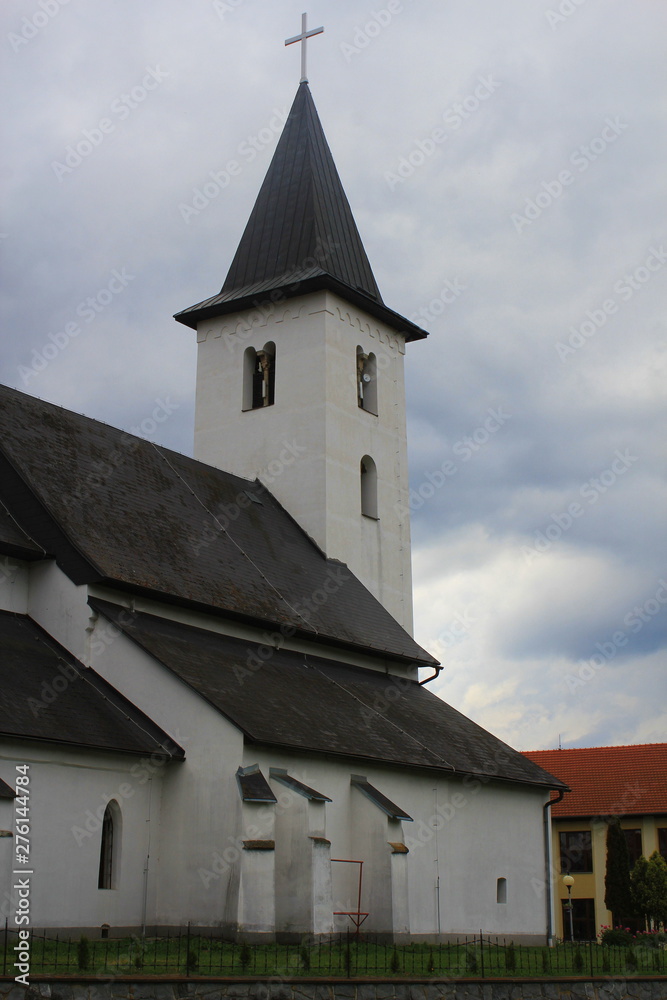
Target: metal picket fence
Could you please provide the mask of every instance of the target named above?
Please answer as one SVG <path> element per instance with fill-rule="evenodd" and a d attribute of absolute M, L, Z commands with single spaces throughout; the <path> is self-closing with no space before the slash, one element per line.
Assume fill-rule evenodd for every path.
<path fill-rule="evenodd" d="M 592 942 L 561 943 L 551 947 L 530 947 L 493 939 L 483 934 L 444 943 L 393 945 L 351 933 L 338 933 L 325 942 L 312 943 L 305 939 L 298 943 L 245 944 L 226 940 L 208 929 L 189 927 L 157 937 L 130 937 L 99 940 L 63 937 L 52 931 L 31 930 L 27 945 L 31 975 L 77 975 L 107 979 L 119 976 L 207 976 L 261 979 L 325 978 L 429 978 L 452 981 L 467 978 L 523 978 L 664 976 L 667 972 L 667 952 L 662 944 L 633 943 L 626 946 L 605 946 Z M 5 926 L 1 975 L 14 978 L 18 955 L 16 932 Z"/>

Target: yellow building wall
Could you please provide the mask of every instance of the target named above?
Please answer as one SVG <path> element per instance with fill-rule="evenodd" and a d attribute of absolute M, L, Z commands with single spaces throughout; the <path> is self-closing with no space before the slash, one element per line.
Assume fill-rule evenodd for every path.
<path fill-rule="evenodd" d="M 608 822 L 604 819 L 591 818 L 585 819 L 557 819 L 552 819 L 552 856 L 554 860 L 554 932 L 557 938 L 569 940 L 569 926 L 564 926 L 562 902 L 568 898 L 568 893 L 561 874 L 560 843 L 560 832 L 590 831 L 592 848 L 592 873 L 573 872 L 572 899 L 593 899 L 595 904 L 595 922 L 596 932 L 599 936 L 602 927 L 612 925 L 612 915 L 605 905 L 606 838 Z M 642 853 L 647 858 L 658 849 L 658 828 L 667 826 L 664 816 L 649 816 L 623 817 L 620 825 L 624 829 L 640 829 L 642 833 Z"/>

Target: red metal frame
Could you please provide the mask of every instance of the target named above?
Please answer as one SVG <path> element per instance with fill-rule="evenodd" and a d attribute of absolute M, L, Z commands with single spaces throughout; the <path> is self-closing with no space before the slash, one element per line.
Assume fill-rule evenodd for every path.
<path fill-rule="evenodd" d="M 357 911 L 334 911 L 334 915 L 344 915 L 349 916 L 355 926 L 355 935 L 359 934 L 360 927 L 370 914 L 361 910 L 362 883 L 363 873 L 363 861 L 347 859 L 331 859 L 332 863 L 340 863 L 355 864 L 359 865 L 358 902 Z"/>

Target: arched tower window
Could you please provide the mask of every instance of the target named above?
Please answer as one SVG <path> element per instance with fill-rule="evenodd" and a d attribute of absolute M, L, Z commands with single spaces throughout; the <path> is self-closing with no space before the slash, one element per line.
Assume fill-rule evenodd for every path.
<path fill-rule="evenodd" d="M 505 904 L 507 901 L 507 879 L 502 877 L 497 879 L 497 903 L 501 904 Z"/>
<path fill-rule="evenodd" d="M 120 856 L 121 830 L 121 815 L 118 803 L 112 799 L 106 806 L 102 823 L 98 884 L 98 889 L 113 889 L 117 887 Z"/>
<path fill-rule="evenodd" d="M 357 398 L 359 407 L 377 415 L 377 368 L 375 353 L 365 354 L 359 345 L 356 351 L 357 385 Z"/>
<path fill-rule="evenodd" d="M 249 346 L 244 353 L 243 380 L 243 410 L 258 409 L 266 406 L 273 405 L 275 392 L 275 346 L 274 342 L 268 342 L 260 351 Z"/>
<path fill-rule="evenodd" d="M 361 459 L 360 466 L 361 500 L 361 514 L 378 520 L 377 483 L 377 470 L 374 460 L 369 456 L 365 456 Z"/>

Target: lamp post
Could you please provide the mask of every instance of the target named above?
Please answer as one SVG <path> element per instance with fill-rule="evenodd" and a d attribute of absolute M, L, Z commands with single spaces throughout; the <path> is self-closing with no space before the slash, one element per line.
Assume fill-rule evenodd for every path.
<path fill-rule="evenodd" d="M 570 940 L 574 941 L 573 928 L 573 914 L 571 893 L 574 882 L 574 878 L 569 874 L 564 876 L 563 881 L 567 888 L 568 892 L 568 901 L 567 908 L 569 912 Z"/>

